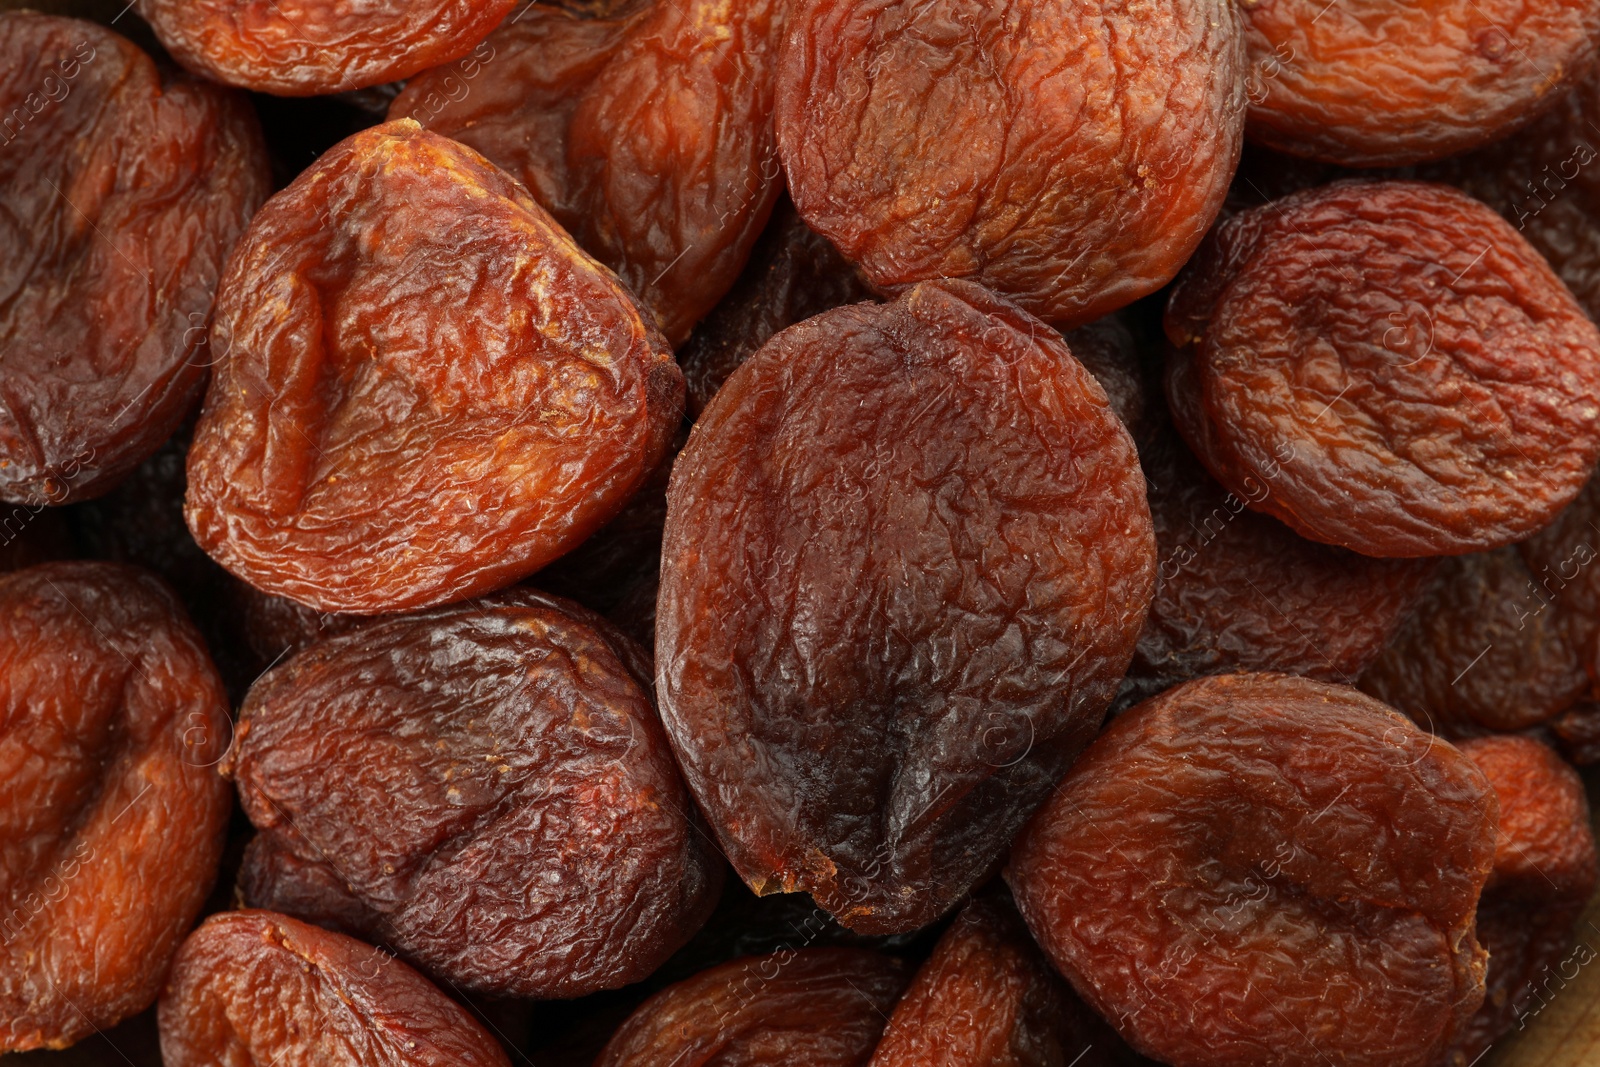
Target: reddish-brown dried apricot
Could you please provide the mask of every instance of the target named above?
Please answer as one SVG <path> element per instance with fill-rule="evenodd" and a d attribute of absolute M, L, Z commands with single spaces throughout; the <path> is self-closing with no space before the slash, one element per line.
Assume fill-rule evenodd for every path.
<path fill-rule="evenodd" d="M 533 590 L 517 589 L 483 600 L 408 617 L 378 620 L 318 643 L 262 677 L 245 700 L 229 765 L 248 816 L 261 831 L 246 854 L 239 881 L 247 904 L 293 914 L 395 947 L 407 960 L 461 988 L 526 997 L 573 997 L 643 979 L 689 938 L 714 906 L 722 871 L 695 823 L 650 699 L 642 654 L 595 615 Z"/>
<path fill-rule="evenodd" d="M 844 924 L 864 933 L 895 933 L 926 925 L 956 903 L 994 865 L 1006 843 L 1094 732 L 1128 661 L 1150 597 L 1155 560 L 1148 513 L 1132 443 L 1095 382 L 1048 327 L 969 282 L 916 285 L 893 304 L 838 308 L 783 331 L 733 374 L 703 413 L 674 469 L 668 496 L 657 635 L 661 709 L 685 775 L 739 873 L 758 892 L 807 890 Z"/>
<path fill-rule="evenodd" d="M 782 187 L 771 122 L 776 58 L 786 5 L 778 0 L 660 0 L 607 19 L 586 19 L 559 7 L 531 3 L 484 43 L 493 52 L 475 72 L 464 65 L 442 67 L 416 78 L 392 104 L 390 118 L 409 118 L 468 145 L 519 178 L 584 247 L 609 266 L 657 315 L 668 341 L 678 345 L 737 279 Z"/>
<path fill-rule="evenodd" d="M 1123 314 L 1113 314 L 1066 332 L 1064 338 L 1073 354 L 1090 372 L 1105 391 L 1113 410 L 1136 439 L 1140 437 L 1151 414 L 1152 375 L 1147 374 L 1138 342 Z"/>
<path fill-rule="evenodd" d="M 927 278 L 968 278 L 1011 298 L 1036 315 L 1069 326 L 1088 322 L 1164 285 L 1190 255 L 1217 214 L 1238 156 L 1243 113 L 1234 103 L 1243 52 L 1233 5 L 1215 0 L 1166 0 L 1153 4 L 1036 0 L 998 5 L 977 0 L 814 0 L 796 6 L 780 63 L 776 119 L 779 147 L 791 193 L 802 216 L 887 292 Z"/>
<path fill-rule="evenodd" d="M 169 963 L 203 903 L 217 870 L 230 803 L 228 789 L 214 767 L 228 747 L 227 701 L 204 647 L 171 593 L 157 579 L 129 567 L 103 563 L 54 563 L 0 577 L 0 779 L 6 783 L 0 821 L 0 1051 L 65 1046 L 153 1004 Z"/>
<path fill-rule="evenodd" d="M 1545 723 L 1546 734 L 1566 759 L 1580 766 L 1600 763 L 1600 704 L 1591 701 L 1578 704 Z"/>
<path fill-rule="evenodd" d="M 0 499 L 31 504 L 58 504 L 102 493 L 156 449 L 190 410 L 203 386 L 208 362 L 206 339 L 214 291 L 229 250 L 271 188 L 265 147 L 248 104 L 229 92 L 191 79 L 163 79 L 153 62 L 131 42 L 94 23 L 22 12 L 0 12 Z"/>
<path fill-rule="evenodd" d="M 1600 684 L 1600 478 L 1592 478 L 1575 500 L 1549 526 L 1517 546 L 1531 575 L 1534 595 L 1558 615 L 1568 638 L 1590 680 Z"/>
<path fill-rule="evenodd" d="M 1021 912 L 1049 958 L 1136 1050 L 1178 1067 L 1339 1064 L 1343 1067 L 1427 1067 L 1448 1049 L 1483 999 L 1485 954 L 1473 939 L 1473 916 L 1495 853 L 1496 799 L 1482 772 L 1453 747 L 1353 689 L 1285 675 L 1243 674 L 1198 679 L 1145 702 L 1117 719 L 1081 757 L 1015 844 L 1007 873 Z"/>
<path fill-rule="evenodd" d="M 813 948 L 737 960 L 706 970 L 651 997 L 623 1024 L 602 1052 L 594 1067 L 656 1067 L 666 1064 L 756 1067 L 772 1064 L 803 1064 L 809 1067 L 866 1067 L 894 1004 L 911 976 L 901 961 L 865 949 Z"/>
<path fill-rule="evenodd" d="M 138 0 L 137 8 L 173 57 L 190 69 L 222 83 L 285 96 L 307 96 L 345 92 L 402 79 L 468 54 L 510 12 L 516 0 L 389 0 L 354 6 L 323 0 Z"/>
<path fill-rule="evenodd" d="M 1491 209 L 1450 188 L 1418 182 L 1352 180 L 1295 195 L 1229 219 L 1213 232 L 1172 293 L 1165 326 L 1176 349 L 1167 388 L 1178 427 L 1219 482 L 1242 499 L 1250 475 L 1274 488 L 1256 506 L 1309 538 L 1379 557 L 1457 554 L 1513 543 L 1544 527 L 1579 492 L 1600 450 L 1600 335 L 1540 256 Z"/>
<path fill-rule="evenodd" d="M 267 911 L 242 910 L 213 915 L 189 936 L 176 960 L 159 1008 L 162 1059 L 167 1067 L 210 1067 L 217 1064 L 343 1067 L 510 1067 L 503 1049 L 469 1013 L 386 950 Z"/>
<path fill-rule="evenodd" d="M 1349 165 L 1372 166 L 1406 164 L 1444 157 L 1500 138 L 1550 105 L 1569 81 L 1592 66 L 1600 23 L 1600 4 L 1592 0 L 1457 0 L 1425 4 L 1378 0 L 1337 3 L 1326 0 L 1252 0 L 1239 6 L 1248 50 L 1249 137 L 1283 151 Z"/>
<path fill-rule="evenodd" d="M 186 517 L 198 543 L 231 571 L 259 588 L 325 610 L 368 614 L 406 610 L 479 595 L 522 578 L 577 544 L 615 513 L 660 460 L 681 417 L 683 379 L 656 331 L 613 275 L 582 253 L 514 181 L 469 150 L 403 120 L 364 131 L 344 141 L 263 208 L 241 243 L 220 288 L 213 341 L 221 354 L 189 457 Z"/>
<path fill-rule="evenodd" d="M 1583 784 L 1576 773 L 1545 745 L 1524 737 L 1496 737 L 1465 741 L 1460 749 L 1482 769 L 1498 796 L 1500 819 L 1493 869 L 1477 909 L 1477 937 L 1489 954 L 1486 1000 L 1458 1040 L 1446 1062 L 1451 1067 L 1470 1067 L 1511 1026 L 1543 1008 L 1539 985 L 1546 971 L 1560 971 L 1573 942 L 1574 924 L 1596 887 L 1596 848 Z M 1568 965 L 1585 963 L 1595 955 L 1584 946 Z"/>

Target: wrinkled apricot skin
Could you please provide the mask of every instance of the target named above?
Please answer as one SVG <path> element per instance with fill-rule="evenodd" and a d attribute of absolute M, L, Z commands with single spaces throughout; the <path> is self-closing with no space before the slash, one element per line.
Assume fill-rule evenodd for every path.
<path fill-rule="evenodd" d="M 659 335 L 613 275 L 581 252 L 519 185 L 471 151 L 405 121 L 362 131 L 337 146 L 262 209 L 238 248 L 221 286 L 212 342 L 221 354 L 189 457 L 186 517 L 197 542 L 225 567 L 257 588 L 327 611 L 367 614 L 409 610 L 478 595 L 517 581 L 573 547 L 613 515 L 662 458 L 682 412 L 682 377 Z"/>
<path fill-rule="evenodd" d="M 271 188 L 266 151 L 249 105 L 233 94 L 188 78 L 163 79 L 154 63 L 129 41 L 94 23 L 16 11 L 0 13 L 0 499 L 33 505 L 62 504 L 103 493 L 153 452 L 187 414 L 203 388 L 209 357 L 206 341 L 214 291 L 231 247 Z"/>
<path fill-rule="evenodd" d="M 904 932 L 932 922 L 993 868 L 1005 843 L 1095 731 L 1132 652 L 1154 580 L 1154 547 L 1133 444 L 1093 379 L 1046 326 L 969 282 L 919 284 L 890 305 L 854 305 L 815 317 L 780 333 L 730 377 L 697 422 L 670 483 L 657 624 L 658 696 L 679 763 L 737 871 L 758 893 L 805 890 L 845 925 L 869 934 Z"/>
<path fill-rule="evenodd" d="M 1233 5 L 1215 0 L 1166 0 L 1153 4 L 1022 0 L 1001 4 L 970 0 L 810 0 L 795 6 L 780 63 L 776 118 L 779 149 L 792 196 L 802 216 L 887 293 L 929 278 L 964 278 L 983 284 L 1046 320 L 1066 326 L 1083 324 L 1159 288 L 1175 274 L 1216 216 L 1240 149 L 1243 112 L 1236 98 L 1244 55 Z"/>
<path fill-rule="evenodd" d="M 1495 851 L 1496 798 L 1482 772 L 1460 752 L 1355 690 L 1287 675 L 1241 674 L 1205 678 L 1176 687 L 1118 717 L 1079 760 L 1015 844 L 1006 876 L 1029 927 L 1053 963 L 1136 1050 L 1175 1067 L 1338 1064 L 1354 1067 L 1423 1067 L 1436 1062 L 1483 1000 L 1485 954 L 1472 937 L 1474 915 Z"/>
<path fill-rule="evenodd" d="M 7 785 L 0 807 L 0 1052 L 67 1045 L 149 1007 L 216 874 L 230 805 L 229 791 L 215 768 L 227 748 L 230 727 L 226 697 L 203 645 L 171 593 L 151 575 L 118 564 L 51 563 L 0 577 L 0 777 Z"/>
<path fill-rule="evenodd" d="M 191 70 L 222 83 L 283 96 L 307 96 L 347 92 L 405 78 L 468 53 L 511 11 L 515 0 L 387 0 L 355 7 L 327 0 L 139 0 L 136 7 L 174 58 Z"/>
<path fill-rule="evenodd" d="M 1448 187 L 1408 181 L 1348 182 L 1317 188 L 1229 218 L 1214 231 L 1172 291 L 1165 328 L 1176 349 L 1168 370 L 1167 391 L 1178 427 L 1217 480 L 1242 499 L 1250 476 L 1271 489 L 1256 507 L 1311 539 L 1382 557 L 1458 554 L 1514 543 L 1546 525 L 1579 492 L 1600 451 L 1600 334 L 1538 254 L 1492 210 Z"/>
<path fill-rule="evenodd" d="M 462 989 L 521 997 L 574 997 L 644 979 L 696 931 L 714 905 L 722 873 L 697 826 L 650 700 L 645 656 L 596 615 L 533 590 L 515 589 L 487 599 L 404 618 L 381 619 L 315 644 L 262 677 L 246 698 L 229 764 L 246 813 L 260 832 L 246 852 L 239 885 L 247 904 L 291 914 L 393 947 L 417 967 Z"/>
<path fill-rule="evenodd" d="M 1249 62 L 1246 85 L 1250 104 L 1246 135 L 1280 151 L 1353 166 L 1392 166 L 1442 158 L 1503 137 L 1550 105 L 1570 81 L 1591 69 L 1600 28 L 1600 5 L 1591 0 L 1452 0 L 1423 4 L 1370 0 L 1330 4 L 1323 0 L 1268 0 L 1239 6 Z"/>
<path fill-rule="evenodd" d="M 209 1067 L 216 1064 L 276 1064 L 280 1067 L 407 1067 L 418 1064 L 457 1067 L 510 1067 L 504 1051 L 471 1015 L 392 954 L 349 937 L 269 912 L 241 910 L 213 915 L 188 938 L 176 960 L 159 1008 L 162 1059 L 167 1067 Z"/>
<path fill-rule="evenodd" d="M 776 56 L 787 5 L 779 0 L 663 0 L 600 19 L 586 19 L 555 6 L 532 3 L 483 43 L 495 57 L 476 73 L 450 65 L 415 78 L 390 107 L 391 118 L 410 117 L 475 149 L 522 181 L 583 247 L 612 269 L 656 314 L 668 342 L 678 345 L 737 279 L 782 187 L 771 122 Z"/>
<path fill-rule="evenodd" d="M 1066 332 L 1063 336 L 1073 354 L 1090 372 L 1105 391 L 1112 408 L 1137 441 L 1142 437 L 1147 421 L 1151 419 L 1155 389 L 1145 366 L 1139 344 L 1123 313 L 1116 313 Z"/>
<path fill-rule="evenodd" d="M 595 1067 L 655 1067 L 665 1064 L 760 1067 L 770 1064 L 804 1064 L 808 1067 L 866 1067 L 889 1014 L 911 975 L 901 961 L 864 949 L 812 948 L 733 960 L 678 983 L 653 996 L 622 1024 L 595 1063 Z"/>

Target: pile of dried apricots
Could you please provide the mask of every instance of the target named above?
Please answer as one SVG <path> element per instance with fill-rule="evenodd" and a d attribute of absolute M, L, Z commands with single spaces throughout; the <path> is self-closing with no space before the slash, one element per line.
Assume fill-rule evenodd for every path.
<path fill-rule="evenodd" d="M 1600 756 L 1600 0 L 248 0 L 39 0 L 46 12 L 6 3 L 0 31 L 0 1046 L 28 1064 L 511 1067 L 1468 1067 L 1534 1018 L 1596 952 L 1577 925 L 1598 881 L 1583 767 Z"/>

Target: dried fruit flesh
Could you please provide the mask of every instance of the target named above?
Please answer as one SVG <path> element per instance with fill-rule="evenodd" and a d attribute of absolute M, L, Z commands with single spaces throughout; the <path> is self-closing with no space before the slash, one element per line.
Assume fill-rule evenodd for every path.
<path fill-rule="evenodd" d="M 1456 749 L 1355 690 L 1286 675 L 1244 674 L 1199 679 L 1170 690 L 1120 716 L 1081 757 L 1014 846 L 1007 874 L 1021 913 L 1051 961 L 1136 1050 L 1176 1067 L 1327 1064 L 1423 1067 L 1438 1060 L 1483 998 L 1485 954 L 1473 939 L 1473 917 L 1495 854 L 1496 799 L 1482 772 Z"/>
<path fill-rule="evenodd" d="M 818 0 L 796 6 L 780 63 L 776 118 L 779 148 L 791 194 L 802 216 L 886 292 L 930 278 L 967 278 L 1008 296 L 1041 318 L 1068 326 L 1083 324 L 1157 289 L 1177 273 L 1216 216 L 1239 152 L 1243 113 L 1231 104 L 1244 57 L 1233 5 L 1215 0 L 1168 0 L 1146 5 L 1035 0 L 998 4 L 970 0 Z"/>
<path fill-rule="evenodd" d="M 230 805 L 228 788 L 214 768 L 227 748 L 230 727 L 226 697 L 203 644 L 170 592 L 155 578 L 129 567 L 103 563 L 51 563 L 0 577 L 0 776 L 7 784 L 0 829 L 0 1051 L 66 1046 L 153 1004 L 169 963 L 199 910 L 216 872 Z"/>
<path fill-rule="evenodd" d="M 378 620 L 317 643 L 261 678 L 246 698 L 230 763 L 246 814 L 260 831 L 246 855 L 239 882 L 246 903 L 289 913 L 388 945 L 423 970 L 464 989 L 523 997 L 573 997 L 643 979 L 688 939 L 713 908 L 722 873 L 697 826 L 651 703 L 642 653 L 596 615 L 533 590 L 517 589 L 484 600 L 408 617 Z"/>
<path fill-rule="evenodd" d="M 1106 316 L 1091 323 L 1066 332 L 1063 337 L 1073 354 L 1090 372 L 1105 391 L 1112 408 L 1136 440 L 1140 438 L 1152 413 L 1152 390 L 1139 343 L 1127 319 L 1127 312 Z"/>
<path fill-rule="evenodd" d="M 1378 557 L 1460 554 L 1520 541 L 1549 523 L 1580 490 L 1600 450 L 1600 334 L 1535 250 L 1489 208 L 1446 186 L 1404 181 L 1351 181 L 1308 191 L 1230 218 L 1213 232 L 1172 292 L 1166 331 L 1177 348 L 1168 369 L 1168 394 L 1179 429 L 1220 483 L 1242 498 L 1248 476 L 1272 485 L 1273 491 L 1256 506 L 1306 537 Z"/>
<path fill-rule="evenodd" d="M 215 1064 L 276 1064 L 282 1067 L 399 1067 L 419 1064 L 460 1067 L 510 1067 L 504 1051 L 470 1014 L 392 954 L 349 937 L 270 912 L 241 910 L 213 915 L 188 938 L 176 960 L 159 1008 L 162 1059 L 167 1067 L 208 1067 Z"/>
<path fill-rule="evenodd" d="M 677 346 L 737 279 L 782 187 L 771 122 L 776 57 L 786 5 L 774 0 L 661 0 L 596 20 L 545 4 L 531 4 L 484 42 L 494 61 L 441 67 L 412 81 L 389 109 L 391 118 L 410 117 L 475 149 L 523 181 L 580 244 L 612 269 L 657 315 L 666 338 Z"/>
<path fill-rule="evenodd" d="M 806 890 L 845 925 L 864 933 L 896 933 L 929 924 L 993 868 L 1004 845 L 1094 732 L 1128 661 L 1149 600 L 1156 561 L 1133 444 L 1098 386 L 1049 328 L 969 282 L 919 284 L 890 305 L 861 304 L 825 313 L 782 332 L 734 373 L 702 414 L 675 468 L 669 492 L 657 621 L 658 695 L 685 776 L 739 874 L 758 892 Z"/>
<path fill-rule="evenodd" d="M 402 120 L 364 131 L 341 143 L 264 207 L 243 239 L 220 288 L 212 342 L 221 354 L 189 457 L 186 517 L 197 542 L 229 570 L 258 588 L 323 610 L 370 614 L 419 608 L 484 593 L 519 580 L 576 545 L 613 515 L 661 459 L 682 414 L 682 376 L 643 312 L 609 272 L 582 253 L 515 181 L 469 150 Z"/>
<path fill-rule="evenodd" d="M 266 152 L 247 102 L 225 91 L 191 79 L 163 79 L 150 58 L 118 34 L 92 23 L 25 12 L 0 12 L 0 428 L 0 499 L 32 505 L 59 504 L 103 493 L 156 449 L 192 407 L 206 379 L 207 330 L 215 288 L 230 249 L 271 188 Z"/>
<path fill-rule="evenodd" d="M 1566 84 L 1592 67 L 1600 24 L 1600 5 L 1590 0 L 1453 0 L 1425 5 L 1372 0 L 1330 4 L 1322 0 L 1272 0 L 1239 6 L 1249 60 L 1247 136 L 1282 151 L 1348 165 L 1389 166 L 1439 159 L 1501 138 L 1548 106 Z"/>
<path fill-rule="evenodd" d="M 866 1067 L 890 1011 L 909 979 L 909 969 L 898 960 L 865 949 L 815 948 L 734 960 L 671 986 L 647 1001 L 618 1029 L 594 1067 L 652 1067 L 667 1063 L 689 1067 L 761 1067 L 768 1064 L 805 1064 L 809 1067 Z"/>

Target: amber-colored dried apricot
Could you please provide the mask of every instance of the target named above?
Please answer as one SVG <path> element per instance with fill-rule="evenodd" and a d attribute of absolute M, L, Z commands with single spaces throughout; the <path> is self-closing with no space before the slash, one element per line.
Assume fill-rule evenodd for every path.
<path fill-rule="evenodd" d="M 1167 333 L 1177 348 L 1167 387 L 1178 427 L 1219 482 L 1242 499 L 1250 476 L 1272 489 L 1256 506 L 1306 537 L 1379 557 L 1457 554 L 1510 544 L 1545 526 L 1576 496 L 1600 452 L 1600 334 L 1538 254 L 1491 209 L 1452 189 L 1422 182 L 1352 180 L 1295 195 L 1229 219 L 1215 230 L 1175 287 L 1167 313 Z"/>
<path fill-rule="evenodd" d="M 675 467 L 668 496 L 657 634 L 661 710 L 688 781 L 742 877 L 759 892 L 806 890 L 846 925 L 865 933 L 895 933 L 926 925 L 957 902 L 994 865 L 1008 840 L 1097 728 L 1131 654 L 1154 580 L 1154 546 L 1133 444 L 1099 387 L 1049 328 L 969 282 L 916 285 L 893 304 L 838 308 L 783 331 L 734 373 L 703 413 Z"/>
<path fill-rule="evenodd" d="M 159 1010 L 162 1057 L 166 1067 L 210 1067 L 217 1064 L 275 1064 L 281 1067 L 404 1067 L 421 1064 L 457 1067 L 510 1067 L 504 1051 L 469 1013 L 386 950 L 270 912 L 243 910 L 213 915 L 189 937 L 175 961 Z"/>
<path fill-rule="evenodd" d="M 1485 954 L 1473 939 L 1473 917 L 1495 853 L 1496 799 L 1482 772 L 1457 750 L 1356 690 L 1286 675 L 1242 674 L 1203 678 L 1170 690 L 1118 717 L 1077 762 L 1013 848 L 1007 875 L 1022 914 L 1048 956 L 1077 989 L 1137 1050 L 1176 1067 L 1339 1064 L 1343 1067 L 1427 1067 L 1444 1054 L 1483 999 Z"/>
<path fill-rule="evenodd" d="M 0 1051 L 65 1046 L 148 1007 L 155 999 L 168 964 L 205 899 L 217 869 L 231 800 L 217 769 L 230 737 L 226 697 L 204 647 L 172 594 L 156 579 L 132 568 L 103 563 L 54 563 L 0 576 L 0 778 L 6 782 L 0 821 Z"/>
<path fill-rule="evenodd" d="M 103 493 L 161 445 L 196 402 L 210 361 L 206 340 L 214 290 L 230 249 L 271 187 L 265 148 L 248 103 L 214 86 L 185 78 L 163 79 L 153 62 L 131 42 L 94 23 L 22 12 L 0 12 L 0 498 L 32 505 L 58 504 Z"/>
<path fill-rule="evenodd" d="M 261 589 L 324 610 L 369 614 L 417 608 L 482 594 L 528 575 L 572 547 L 613 515 L 659 462 L 681 417 L 682 377 L 657 333 L 614 276 L 581 252 L 515 182 L 469 150 L 402 120 L 365 131 L 344 141 L 263 208 L 244 237 L 220 288 L 213 342 L 221 354 L 189 457 L 186 517 L 198 543 L 233 573 Z"/>

